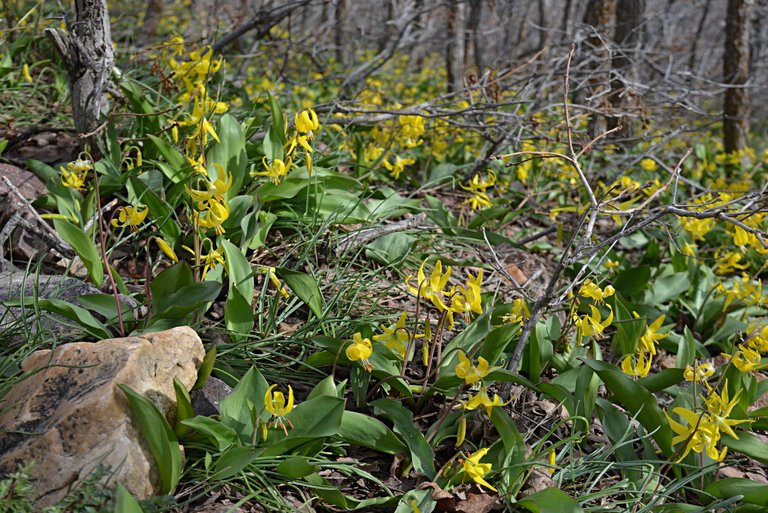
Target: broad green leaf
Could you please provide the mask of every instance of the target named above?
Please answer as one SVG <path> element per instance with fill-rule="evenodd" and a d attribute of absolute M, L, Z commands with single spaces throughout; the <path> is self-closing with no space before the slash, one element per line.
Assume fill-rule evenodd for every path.
<path fill-rule="evenodd" d="M 672 431 L 658 404 L 656 397 L 642 386 L 633 381 L 614 366 L 604 362 L 588 359 L 583 359 L 584 363 L 596 372 L 612 395 L 612 399 L 626 409 L 630 415 L 635 416 L 640 423 L 649 433 L 653 433 L 653 437 L 665 455 L 669 456 L 673 453 L 672 442 Z"/>
<path fill-rule="evenodd" d="M 83 294 L 77 298 L 79 305 L 87 310 L 94 311 L 105 317 L 108 324 L 117 324 L 118 314 L 115 296 L 111 294 Z M 123 319 L 129 321 L 132 317 L 132 311 L 130 306 L 121 301 L 121 308 Z M 113 268 L 113 273 L 117 282 L 118 274 Z M 116 283 L 118 290 L 125 287 Z"/>
<path fill-rule="evenodd" d="M 744 454 L 768 466 L 768 444 L 758 439 L 752 434 L 745 432 L 738 432 L 739 439 L 735 439 L 727 435 L 722 436 L 722 444 L 729 448 L 729 452 L 734 451 Z"/>
<path fill-rule="evenodd" d="M 388 454 L 400 454 L 406 452 L 408 448 L 386 425 L 377 419 L 357 412 L 348 411 L 344 411 L 341 424 L 338 435 L 342 440 L 351 444 L 365 447 Z"/>
<path fill-rule="evenodd" d="M 160 138 L 151 134 L 147 134 L 148 138 L 154 145 L 156 150 L 165 160 L 170 165 L 164 166 L 169 171 L 173 170 L 173 174 L 168 174 L 164 168 L 163 171 L 167 178 L 176 183 L 183 181 L 184 177 L 181 173 L 182 168 L 186 166 L 186 161 L 183 155 L 176 148 Z"/>
<path fill-rule="evenodd" d="M 225 238 L 220 238 L 220 247 L 223 247 L 225 257 L 227 274 L 230 281 L 230 294 L 234 289 L 241 294 L 244 299 L 251 300 L 253 296 L 254 284 L 254 278 L 252 269 L 248 260 L 240 249 Z"/>
<path fill-rule="evenodd" d="M 257 412 L 262 411 L 262 420 L 267 421 L 270 413 L 264 411 L 264 397 L 269 385 L 262 375 L 255 367 L 251 367 L 246 373 L 231 393 L 220 402 L 220 414 L 221 422 L 235 431 L 243 443 L 250 443 L 253 431 L 253 423 L 249 403 Z"/>
<path fill-rule="evenodd" d="M 115 513 L 144 513 L 138 502 L 125 487 L 122 483 L 118 483 L 116 488 L 115 503 Z"/>
<path fill-rule="evenodd" d="M 252 447 L 236 446 L 232 446 L 223 453 L 218 459 L 213 468 L 214 475 L 211 478 L 222 481 L 238 474 L 257 459 L 259 458 L 261 451 Z"/>
<path fill-rule="evenodd" d="M 658 392 L 666 389 L 671 386 L 681 383 L 684 379 L 684 370 L 679 368 L 669 368 L 647 376 L 638 380 L 637 383 L 642 386 L 651 393 Z"/>
<path fill-rule="evenodd" d="M 638 266 L 631 266 L 619 272 L 613 281 L 613 285 L 618 292 L 622 294 L 625 298 L 630 298 L 637 295 L 641 292 L 648 286 L 652 269 L 647 265 L 640 265 Z"/>
<path fill-rule="evenodd" d="M 285 437 L 282 430 L 278 428 L 270 431 L 270 436 L 263 454 L 267 456 L 275 456 L 285 453 L 303 445 L 313 447 L 313 443 L 318 441 L 323 442 L 325 438 L 337 434 L 341 425 L 344 411 L 344 403 L 343 399 L 333 396 L 322 395 L 297 405 L 286 417 L 286 422 L 293 427 L 288 430 L 288 436 Z M 324 444 L 320 443 L 315 450 L 304 451 L 312 454 L 320 451 Z"/>
<path fill-rule="evenodd" d="M 238 444 L 238 434 L 231 428 L 216 420 L 202 416 L 195 416 L 195 417 L 184 419 L 179 423 L 189 429 L 192 429 L 205 436 L 214 444 L 219 451 L 224 451 L 233 445 Z"/>
<path fill-rule="evenodd" d="M 712 483 L 705 488 L 705 492 L 719 498 L 724 499 L 739 496 L 743 496 L 743 502 L 768 508 L 768 485 L 743 478 L 725 478 Z"/>
<path fill-rule="evenodd" d="M 164 416 L 151 401 L 140 395 L 127 386 L 120 384 L 120 388 L 125 394 L 133 414 L 134 419 L 147 442 L 158 469 L 162 486 L 161 492 L 165 494 L 173 494 L 181 474 L 181 454 L 177 438 Z"/>
<path fill-rule="evenodd" d="M 107 339 L 113 337 L 108 328 L 92 315 L 89 311 L 60 299 L 40 299 L 37 303 L 38 307 L 43 310 L 60 315 L 76 322 L 91 336 L 100 339 Z"/>
<path fill-rule="evenodd" d="M 431 479 L 435 476 L 436 470 L 434 464 L 435 458 L 432 448 L 415 425 L 413 419 L 413 413 L 396 400 L 383 398 L 370 403 L 374 408 L 374 412 L 378 415 L 384 415 L 392 421 L 394 432 L 402 436 L 410 451 L 414 469 Z"/>
<path fill-rule="evenodd" d="M 101 256 L 94 241 L 84 232 L 82 228 L 68 221 L 60 219 L 54 219 L 53 222 L 57 233 L 68 243 L 83 262 L 93 283 L 99 288 L 102 284 L 104 273 Z"/>
<path fill-rule="evenodd" d="M 181 230 L 174 218 L 175 212 L 172 206 L 162 199 L 141 180 L 137 177 L 131 177 L 130 182 L 135 194 L 142 203 L 149 208 L 148 218 L 156 223 L 156 227 L 160 230 L 167 242 L 173 247 L 181 234 Z"/>
<path fill-rule="evenodd" d="M 312 399 L 324 395 L 329 395 L 335 397 L 339 397 L 338 391 L 334 382 L 333 376 L 328 376 L 322 380 L 315 386 L 307 397 L 307 399 Z"/>
<path fill-rule="evenodd" d="M 690 289 L 690 280 L 687 272 L 679 272 L 657 278 L 653 282 L 653 286 L 645 292 L 644 304 L 652 305 L 660 305 L 670 300 L 678 298 L 682 294 Z"/>
<path fill-rule="evenodd" d="M 692 366 L 696 357 L 696 341 L 687 325 L 684 328 L 683 336 L 679 338 L 676 359 L 676 368 L 684 369 L 688 366 Z"/>
<path fill-rule="evenodd" d="M 293 479 L 298 479 L 319 471 L 321 469 L 316 465 L 310 464 L 306 457 L 294 456 L 283 461 L 277 466 L 276 471 L 286 477 Z"/>
<path fill-rule="evenodd" d="M 556 488 L 548 488 L 527 497 L 517 502 L 518 506 L 523 507 L 533 513 L 581 513 L 584 511 L 578 505 L 578 503 L 566 493 Z"/>
<path fill-rule="evenodd" d="M 178 325 L 185 323 L 187 316 L 202 306 L 216 299 L 222 286 L 219 282 L 204 281 L 180 288 L 163 298 L 164 303 L 171 303 L 163 310 L 158 309 L 157 314 L 151 319 L 149 324 L 154 327 L 158 320 L 171 320 Z M 153 291 L 153 302 L 156 297 Z"/>
<path fill-rule="evenodd" d="M 236 290 L 230 290 L 227 296 L 224 308 L 224 314 L 226 327 L 232 337 L 236 341 L 240 341 L 244 340 L 253 328 L 254 322 L 253 310 L 250 301 L 246 299 Z"/>
<path fill-rule="evenodd" d="M 276 273 L 278 277 L 285 281 L 292 291 L 307 305 L 317 318 L 322 318 L 323 315 L 324 301 L 316 280 L 308 274 L 283 268 L 276 268 Z"/>

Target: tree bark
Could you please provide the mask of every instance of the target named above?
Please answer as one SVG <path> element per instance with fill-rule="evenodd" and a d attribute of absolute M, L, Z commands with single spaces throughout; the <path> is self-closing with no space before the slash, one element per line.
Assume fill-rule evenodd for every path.
<path fill-rule="evenodd" d="M 608 118 L 608 129 L 621 125 L 623 129 L 620 136 L 631 139 L 634 135 L 634 127 L 630 117 L 623 114 L 630 108 L 635 108 L 639 111 L 639 105 L 632 106 L 632 102 L 639 102 L 637 96 L 629 96 L 628 83 L 636 78 L 636 70 L 637 50 L 641 40 L 643 17 L 645 9 L 645 0 L 618 0 L 616 11 L 616 25 L 614 35 L 614 41 L 618 47 L 612 60 L 612 74 L 610 100 L 616 115 Z"/>
<path fill-rule="evenodd" d="M 464 63 L 465 70 L 475 66 L 478 71 L 478 76 L 482 74 L 482 68 L 483 64 L 478 37 L 478 28 L 481 20 L 483 4 L 482 0 L 469 0 L 467 7 L 468 9 L 467 20 L 465 32 L 464 46 L 465 50 Z"/>
<path fill-rule="evenodd" d="M 101 116 L 108 112 L 109 104 L 105 92 L 109 84 L 115 61 L 111 37 L 111 32 L 106 0 L 76 0 L 74 22 L 69 29 L 69 33 L 59 29 L 46 29 L 47 35 L 51 38 L 67 69 L 75 129 L 79 134 L 92 134 L 99 125 Z"/>
<path fill-rule="evenodd" d="M 725 91 L 723 136 L 724 148 L 725 152 L 733 152 L 748 146 L 749 124 L 749 99 L 748 90 L 746 86 L 750 76 L 750 62 L 749 33 L 751 0 L 728 0 L 727 8 L 723 70 L 723 82 L 729 86 Z"/>
<path fill-rule="evenodd" d="M 464 41 L 464 27 L 463 4 L 457 0 L 450 0 L 447 7 L 447 35 L 448 39 L 445 56 L 447 75 L 447 89 L 449 93 L 455 92 L 463 88 L 464 71 L 464 58 L 465 54 Z"/>
<path fill-rule="evenodd" d="M 591 33 L 585 42 L 590 55 L 588 87 L 589 91 L 588 105 L 595 111 L 589 116 L 588 131 L 589 137 L 595 137 L 607 130 L 607 119 L 606 114 L 610 114 L 611 106 L 608 98 L 610 90 L 611 53 L 609 48 L 605 45 L 603 39 L 608 32 L 615 13 L 615 0 L 590 0 L 585 13 L 584 22 L 591 27 Z"/>

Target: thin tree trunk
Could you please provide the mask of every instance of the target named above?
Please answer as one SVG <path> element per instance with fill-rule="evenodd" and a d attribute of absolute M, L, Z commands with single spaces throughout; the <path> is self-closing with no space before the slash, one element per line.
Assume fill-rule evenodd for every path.
<path fill-rule="evenodd" d="M 538 50 L 545 50 L 548 44 L 550 30 L 551 4 L 549 0 L 538 0 L 539 20 L 539 35 Z"/>
<path fill-rule="evenodd" d="M 572 0 L 566 0 L 563 10 L 563 16 L 561 20 L 560 31 L 561 29 L 561 37 L 563 42 L 570 42 L 571 38 L 571 20 Z"/>
<path fill-rule="evenodd" d="M 445 56 L 447 75 L 447 84 L 448 92 L 455 92 L 463 88 L 464 69 L 463 65 L 465 52 L 464 45 L 463 29 L 464 23 L 462 9 L 463 5 L 457 0 L 450 0 L 447 9 L 447 35 L 448 39 Z"/>
<path fill-rule="evenodd" d="M 334 5 L 334 43 L 337 62 L 343 67 L 346 65 L 346 53 L 344 45 L 344 24 L 347 4 L 345 0 L 335 0 Z"/>
<path fill-rule="evenodd" d="M 591 27 L 591 32 L 586 41 L 586 47 L 591 54 L 590 65 L 590 76 L 588 80 L 589 96 L 588 102 L 590 107 L 599 112 L 594 112 L 589 116 L 588 131 L 589 137 L 594 137 L 607 130 L 607 120 L 606 115 L 611 111 L 611 105 L 608 98 L 610 90 L 611 51 L 604 43 L 603 39 L 607 35 L 615 13 L 615 0 L 590 0 L 585 13 L 584 22 Z"/>
<path fill-rule="evenodd" d="M 107 113 L 109 106 L 105 93 L 110 80 L 115 61 L 111 37 L 111 32 L 106 0 L 76 0 L 74 21 L 69 32 L 60 29 L 46 28 L 46 34 L 51 38 L 67 69 L 75 129 L 79 134 L 92 134 L 100 124 L 101 116 Z M 96 140 L 91 138 L 92 144 Z"/>
<path fill-rule="evenodd" d="M 616 25 L 614 35 L 614 42 L 619 46 L 612 60 L 613 76 L 612 75 L 610 100 L 616 114 L 608 119 L 608 128 L 612 129 L 619 125 L 624 126 L 620 136 L 631 139 L 634 135 L 634 127 L 630 117 L 622 113 L 631 107 L 630 102 L 640 101 L 635 97 L 628 97 L 627 83 L 636 78 L 636 56 L 642 33 L 642 27 L 645 4 L 645 0 L 618 0 L 616 12 Z"/>
<path fill-rule="evenodd" d="M 482 74 L 482 55 L 479 48 L 478 35 L 478 29 L 482 14 L 483 0 L 469 0 L 467 7 L 468 8 L 467 19 L 464 42 L 465 53 L 464 60 L 464 68 L 468 69 L 474 66 L 478 69 L 478 75 Z"/>
<path fill-rule="evenodd" d="M 706 0 L 702 10 L 696 32 L 693 38 L 689 60 L 688 66 L 690 73 L 695 73 L 696 62 L 698 57 L 698 44 L 703 32 L 710 9 L 711 4 L 711 0 Z"/>
<path fill-rule="evenodd" d="M 748 146 L 749 124 L 749 97 L 746 85 L 749 79 L 750 72 L 749 65 L 749 53 L 750 0 L 728 0 L 727 8 L 723 70 L 723 81 L 730 86 L 725 90 L 724 107 L 724 151 L 732 152 Z"/>

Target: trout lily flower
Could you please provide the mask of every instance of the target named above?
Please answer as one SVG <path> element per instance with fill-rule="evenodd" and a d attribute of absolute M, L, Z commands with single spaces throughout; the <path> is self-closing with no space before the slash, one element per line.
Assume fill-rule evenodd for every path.
<path fill-rule="evenodd" d="M 389 327 L 381 327 L 385 333 L 373 336 L 373 340 L 380 341 L 384 343 L 386 347 L 394 351 L 403 359 L 405 358 L 407 345 L 409 340 L 409 333 L 405 326 L 407 316 L 407 312 L 402 312 L 397 322 Z M 413 338 L 423 337 L 425 335 L 417 335 Z"/>
<path fill-rule="evenodd" d="M 710 362 L 707 362 L 697 365 L 695 369 L 691 366 L 687 366 L 684 372 L 684 380 L 689 381 L 703 382 L 714 374 L 715 370 L 713 364 Z"/>
<path fill-rule="evenodd" d="M 360 361 L 365 369 L 370 372 L 373 368 L 368 359 L 371 355 L 373 351 L 371 341 L 367 338 L 363 338 L 361 333 L 357 332 L 353 335 L 353 343 L 347 347 L 345 352 L 347 357 L 350 361 Z"/>
<path fill-rule="evenodd" d="M 613 286 L 609 285 L 602 289 L 590 280 L 586 280 L 581 286 L 579 290 L 579 295 L 593 300 L 595 304 L 600 305 L 604 303 L 605 298 L 609 297 L 615 294 L 615 290 Z"/>
<path fill-rule="evenodd" d="M 487 453 L 489 449 L 488 448 L 484 448 L 477 451 L 462 462 L 462 468 L 464 475 L 470 477 L 475 482 L 495 492 L 499 491 L 488 483 L 483 477 L 490 472 L 492 468 L 491 463 L 480 463 L 480 461 Z"/>
<path fill-rule="evenodd" d="M 266 410 L 274 419 L 274 423 L 282 428 L 287 437 L 287 429 L 285 423 L 286 422 L 293 427 L 289 420 L 284 418 L 287 415 L 294 409 L 294 395 L 291 386 L 288 384 L 288 396 L 287 401 L 283 392 L 278 391 L 272 392 L 278 386 L 273 383 L 268 389 L 264 397 L 264 406 Z"/>
<path fill-rule="evenodd" d="M 479 357 L 477 366 L 473 365 L 470 360 L 463 351 L 459 350 L 458 355 L 460 362 L 455 366 L 454 373 L 460 378 L 464 379 L 466 384 L 470 385 L 478 382 L 485 378 L 490 372 L 499 368 L 498 366 L 490 367 L 489 363 L 484 357 Z"/>
<path fill-rule="evenodd" d="M 646 328 L 638 343 L 638 351 L 644 351 L 654 355 L 656 354 L 656 342 L 665 338 L 667 334 L 659 334 L 658 331 L 661 327 L 665 319 L 665 315 L 662 314 L 649 325 Z"/>
<path fill-rule="evenodd" d="M 120 207 L 118 210 L 118 218 L 110 220 L 113 227 L 130 227 L 132 231 L 138 231 L 138 227 L 145 219 L 148 213 L 149 209 L 145 207 L 143 211 L 133 207 L 130 206 L 126 207 Z"/>
<path fill-rule="evenodd" d="M 580 317 L 574 315 L 574 323 L 576 326 L 580 337 L 593 337 L 598 340 L 604 337 L 603 333 L 604 329 L 612 324 L 613 318 L 613 312 L 610 305 L 606 305 L 609 310 L 609 314 L 604 321 L 598 308 L 590 304 L 591 314 Z"/>
<path fill-rule="evenodd" d="M 418 288 L 409 285 L 412 275 L 406 277 L 405 282 L 408 287 L 409 291 L 413 294 L 429 301 L 441 312 L 448 310 L 445 300 L 445 288 L 452 272 L 452 267 L 448 266 L 444 274 L 441 260 L 437 261 L 431 274 L 428 279 L 423 271 L 427 261 L 426 259 L 419 268 L 417 275 Z"/>
<path fill-rule="evenodd" d="M 503 406 L 508 403 L 503 403 L 498 394 L 494 394 L 493 400 L 491 400 L 487 392 L 487 388 L 483 386 L 478 393 L 472 396 L 465 402 L 461 405 L 466 410 L 474 410 L 480 407 L 485 408 L 487 414 L 490 418 L 491 414 L 492 408 L 496 406 Z"/>

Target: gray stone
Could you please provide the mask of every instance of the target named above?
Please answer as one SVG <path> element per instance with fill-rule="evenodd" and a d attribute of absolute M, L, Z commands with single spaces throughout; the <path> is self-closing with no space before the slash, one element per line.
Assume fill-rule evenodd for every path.
<path fill-rule="evenodd" d="M 210 376 L 202 389 L 198 390 L 193 390 L 190 395 L 193 408 L 196 415 L 205 416 L 211 416 L 220 414 L 220 402 L 232 392 L 232 388 L 220 379 Z"/>

